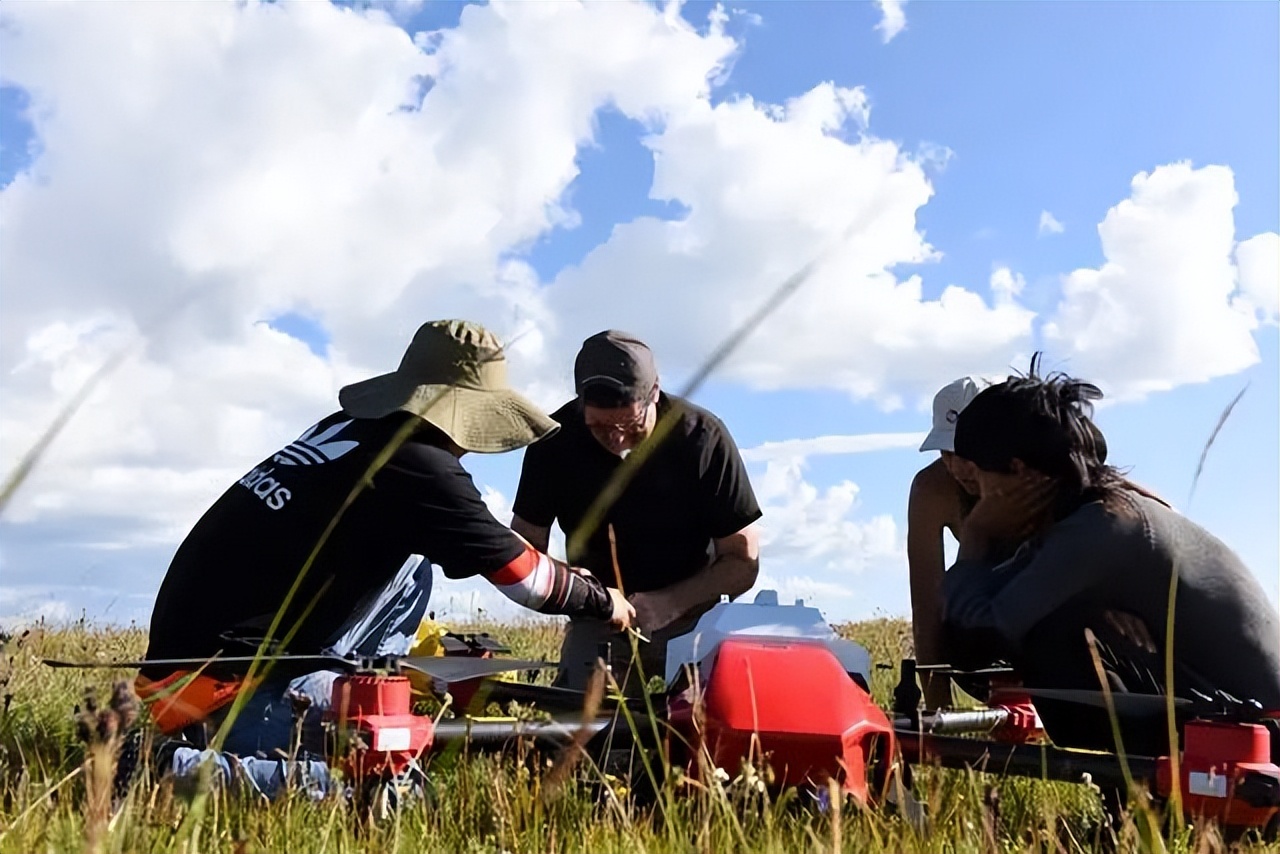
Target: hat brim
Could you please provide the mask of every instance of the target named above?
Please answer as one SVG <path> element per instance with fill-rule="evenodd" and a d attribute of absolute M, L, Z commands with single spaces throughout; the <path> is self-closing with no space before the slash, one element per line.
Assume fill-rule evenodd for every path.
<path fill-rule="evenodd" d="M 392 372 L 341 388 L 338 400 L 344 412 L 356 418 L 380 418 L 398 411 L 410 412 L 439 429 L 463 450 L 478 453 L 501 453 L 522 448 L 554 433 L 560 426 L 527 398 L 509 389 L 484 390 L 439 384 L 417 385 Z"/>
<path fill-rule="evenodd" d="M 935 428 L 927 434 L 919 449 L 921 452 L 933 450 L 954 452 L 954 445 L 955 433 L 954 429 L 946 430 L 940 430 Z"/>

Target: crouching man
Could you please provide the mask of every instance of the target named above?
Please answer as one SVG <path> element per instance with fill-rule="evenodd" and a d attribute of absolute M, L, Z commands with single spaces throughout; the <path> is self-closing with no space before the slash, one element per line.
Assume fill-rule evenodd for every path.
<path fill-rule="evenodd" d="M 662 391 L 652 353 L 644 343 L 626 333 L 609 330 L 586 339 L 574 364 L 576 397 L 551 415 L 562 427 L 550 440 L 528 448 L 514 505 L 513 529 L 545 551 L 552 524 L 558 522 L 568 541 L 568 559 L 606 580 L 618 579 L 636 610 L 636 623 L 650 642 L 638 645 L 645 678 L 664 674 L 666 641 L 691 629 L 699 617 L 723 596 L 736 597 L 753 586 L 758 572 L 758 539 L 752 524 L 762 515 L 737 448 L 724 424 L 708 411 Z M 631 642 L 611 623 L 585 615 L 571 618 L 561 652 L 560 686 L 584 688 L 603 642 L 609 642 L 615 676 L 621 681 L 631 664 Z M 634 474 L 620 494 L 601 512 L 597 501 L 624 467 Z M 644 688 L 638 676 L 627 676 L 626 689 L 633 693 Z M 655 433 L 664 418 L 671 427 Z"/>
<path fill-rule="evenodd" d="M 499 453 L 523 447 L 555 433 L 559 425 L 507 386 L 501 342 L 480 325 L 457 320 L 425 323 L 418 331 L 395 371 L 341 389 L 340 410 L 326 417 L 232 485 L 202 517 L 177 550 L 160 589 L 151 618 L 148 661 L 136 684 L 161 730 L 174 734 L 193 724 L 221 725 L 231 702 L 241 690 L 254 692 L 222 741 L 225 751 L 244 757 L 290 750 L 296 701 L 310 706 L 303 728 L 303 749 L 320 752 L 319 712 L 328 705 L 335 672 L 302 673 L 281 661 L 260 684 L 245 685 L 241 675 L 223 668 L 165 665 L 162 660 L 251 654 L 272 624 L 272 648 L 295 654 L 330 653 L 372 655 L 407 654 L 429 599 L 432 563 L 440 565 L 448 578 L 483 577 L 516 602 L 537 612 L 595 620 L 616 630 L 630 627 L 635 610 L 616 589 L 531 547 L 491 515 L 460 459 L 466 452 Z"/>

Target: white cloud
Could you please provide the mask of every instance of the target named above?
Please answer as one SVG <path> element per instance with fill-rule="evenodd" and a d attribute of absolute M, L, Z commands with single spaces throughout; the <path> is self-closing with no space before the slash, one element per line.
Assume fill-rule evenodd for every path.
<path fill-rule="evenodd" d="M 1055 218 L 1053 214 L 1046 210 L 1044 210 L 1040 213 L 1038 225 L 1038 235 L 1043 236 L 1051 234 L 1060 234 L 1064 232 L 1065 226 Z"/>
<path fill-rule="evenodd" d="M 992 304 L 974 291 L 951 285 L 937 299 L 925 299 L 919 276 L 899 280 L 892 270 L 903 265 L 927 263 L 938 256 L 916 227 L 916 213 L 934 192 L 921 165 L 897 145 L 856 131 L 869 120 L 859 92 L 822 84 L 779 108 L 744 97 L 715 105 L 702 100 L 671 114 L 663 131 L 646 140 L 656 158 L 652 197 L 683 202 L 691 213 L 679 222 L 642 218 L 615 227 L 609 240 L 556 278 L 546 294 L 565 348 L 623 316 L 630 330 L 650 341 L 666 375 L 686 373 L 710 352 L 721 337 L 755 311 L 788 276 L 821 255 L 825 260 L 809 281 L 752 336 L 726 364 L 721 374 L 759 388 L 830 388 L 892 408 L 903 403 L 903 396 L 928 396 L 962 364 L 974 371 L 998 371 L 1030 343 L 1032 313 L 1011 301 Z"/>
<path fill-rule="evenodd" d="M 908 0 L 875 0 L 881 14 L 881 18 L 874 29 L 881 34 L 882 41 L 886 44 L 903 31 L 907 25 L 904 8 Z"/>
<path fill-rule="evenodd" d="M 1023 292 L 1026 285 L 1025 278 L 1006 267 L 997 267 L 993 272 L 989 280 L 989 285 L 997 304 L 1012 304 L 1015 298 Z"/>
<path fill-rule="evenodd" d="M 803 458 L 818 455 L 835 455 L 863 453 L 894 449 L 917 448 L 925 437 L 926 433 L 883 433 L 881 434 L 831 435 L 810 438 L 768 442 L 752 448 L 742 449 L 741 454 L 744 460 L 762 462 Z"/>
<path fill-rule="evenodd" d="M 903 539 L 893 518 L 888 515 L 878 515 L 861 521 L 850 518 L 858 506 L 859 487 L 848 479 L 822 490 L 806 480 L 804 458 L 768 461 L 762 476 L 754 478 L 755 489 L 764 515 L 760 522 L 761 568 L 775 574 L 784 566 L 792 572 L 826 575 L 836 580 L 847 579 L 849 573 L 860 573 L 871 567 L 902 566 L 905 556 Z"/>
<path fill-rule="evenodd" d="M 1240 295 L 1247 307 L 1256 310 L 1263 320 L 1275 323 L 1280 313 L 1280 234 L 1264 233 L 1239 243 L 1235 250 Z"/>
<path fill-rule="evenodd" d="M 539 326 L 514 348 L 513 365 L 531 371 L 550 321 L 536 297 L 537 277 L 506 256 L 572 216 L 560 200 L 577 173 L 576 152 L 592 138 L 594 113 L 607 102 L 646 122 L 702 97 L 736 45 L 714 26 L 701 35 L 680 18 L 639 4 L 505 4 L 464 10 L 461 26 L 423 39 L 424 50 L 383 14 L 319 4 L 249 4 L 133 9 L 6 6 L 0 36 L 5 82 L 29 90 L 41 158 L 0 193 L 0 249 L 10 287 L 0 319 L 0 385 L 7 403 L 0 420 L 0 460 L 8 469 L 80 384 L 118 345 L 145 329 L 147 346 L 94 394 L 10 507 L 16 519 L 89 513 L 151 518 L 140 537 L 177 536 L 226 485 L 269 450 L 330 410 L 341 384 L 393 366 L 416 324 L 429 317 L 453 314 L 477 317 L 506 332 Z M 255 321 L 298 309 L 318 318 L 333 337 L 327 358 Z M 158 308 L 176 301 L 186 306 L 148 327 Z"/>
<path fill-rule="evenodd" d="M 23 629 L 37 623 L 64 624 L 74 619 L 72 608 L 65 600 L 66 591 L 53 588 L 15 587 L 0 587 L 0 630 L 11 632 Z"/>
<path fill-rule="evenodd" d="M 1110 209 L 1099 229 L 1105 261 L 1101 267 L 1078 269 L 1063 278 L 1063 300 L 1043 330 L 1048 351 L 1055 357 L 1067 357 L 1069 371 L 1101 382 L 1112 396 L 1124 399 L 1235 373 L 1259 361 L 1253 333 L 1258 324 L 1250 307 L 1241 305 L 1236 294 L 1238 274 L 1231 258 L 1235 243 L 1233 211 L 1237 198 L 1232 171 L 1224 166 L 1193 167 L 1179 162 L 1136 175 L 1130 197 Z M 1246 246 L 1245 258 L 1251 260 L 1254 244 Z"/>
<path fill-rule="evenodd" d="M 514 381 L 547 406 L 562 400 L 576 344 L 600 328 L 623 325 L 652 341 L 667 380 L 686 374 L 788 276 L 823 252 L 829 255 L 814 277 L 733 356 L 722 376 L 753 388 L 829 388 L 891 408 L 925 399 L 958 372 L 996 374 L 1031 350 L 1034 313 L 1018 302 L 1026 282 L 1004 267 L 982 288 L 950 285 L 929 299 L 915 267 L 939 258 L 916 219 L 934 191 L 928 175 L 947 159 L 939 145 L 911 150 L 873 135 L 867 93 L 826 81 L 780 104 L 709 97 L 741 46 L 724 33 L 722 11 L 700 30 L 682 20 L 677 5 L 500 3 L 464 9 L 459 27 L 411 38 L 382 11 L 309 3 L 173 4 L 0 6 L 3 83 L 29 91 L 39 157 L 0 193 L 0 250 L 7 284 L 0 320 L 0 465 L 7 471 L 101 362 L 132 340 L 142 344 L 90 398 L 8 509 L 5 523 L 63 525 L 64 539 L 125 550 L 175 542 L 222 490 L 258 460 L 332 409 L 339 386 L 393 366 L 415 327 L 429 317 L 470 316 L 506 334 L 529 330 L 511 349 Z M 1048 332 L 1081 365 L 1139 392 L 1237 370 L 1256 358 L 1250 330 L 1275 307 L 1274 234 L 1232 244 L 1230 172 L 1173 166 L 1135 178 L 1134 198 L 1114 209 L 1102 229 L 1106 266 L 1072 273 Z M 650 195 L 688 209 L 678 222 L 645 217 L 621 224 L 578 265 L 543 283 L 523 257 L 534 241 L 578 221 L 565 196 L 603 106 L 643 123 L 656 168 Z M 803 455 L 823 452 L 822 439 L 770 453 L 773 517 L 850 547 L 834 554 L 774 526 L 769 553 L 804 559 L 812 577 L 897 559 L 891 518 L 856 520 L 856 485 L 813 488 L 803 477 Z M 324 356 L 260 322 L 290 310 L 313 316 L 332 337 Z M 901 4 L 885 2 L 882 32 L 888 40 L 905 25 Z"/>

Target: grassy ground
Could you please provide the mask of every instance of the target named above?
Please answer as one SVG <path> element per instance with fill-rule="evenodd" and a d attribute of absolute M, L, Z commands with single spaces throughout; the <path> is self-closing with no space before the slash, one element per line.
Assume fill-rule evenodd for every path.
<path fill-rule="evenodd" d="M 455 758 L 433 764 L 434 802 L 417 804 L 380 823 L 366 822 L 340 797 L 314 803 L 297 794 L 267 805 L 222 792 L 192 801 L 146 773 L 136 777 L 123 803 L 113 808 L 109 791 L 110 741 L 87 747 L 77 736 L 74 712 L 88 686 L 107 698 L 114 680 L 133 676 L 129 671 L 54 671 L 39 664 L 39 657 L 107 660 L 138 656 L 146 645 L 143 631 L 78 625 L 38 628 L 6 640 L 0 654 L 0 853 L 47 851 L 349 851 L 478 852 L 937 851 L 1095 851 L 1109 838 L 1096 797 L 1087 787 L 937 770 L 917 774 L 916 793 L 928 806 L 930 823 L 922 834 L 890 810 L 861 810 L 854 805 L 824 813 L 801 804 L 794 792 L 771 800 L 744 777 L 704 785 L 676 778 L 663 786 L 655 804 L 640 807 L 626 795 L 626 781 L 603 781 L 591 767 L 580 766 L 561 783 L 549 760 L 525 756 Z M 1141 814 L 1120 829 L 1119 850 L 1219 851 L 1227 848 L 1214 828 L 1190 828 L 1161 837 L 1138 832 L 1147 825 Z M 875 662 L 896 663 L 909 648 L 909 627 L 899 620 L 878 620 L 839 627 L 842 633 L 868 647 Z M 469 628 L 489 631 L 511 644 L 516 655 L 555 656 L 560 631 L 554 622 Z M 873 672 L 873 693 L 886 706 L 897 675 L 892 669 Z M 1246 841 L 1237 846 L 1244 851 L 1279 851 Z M 89 722 L 104 731 L 112 720 Z"/>

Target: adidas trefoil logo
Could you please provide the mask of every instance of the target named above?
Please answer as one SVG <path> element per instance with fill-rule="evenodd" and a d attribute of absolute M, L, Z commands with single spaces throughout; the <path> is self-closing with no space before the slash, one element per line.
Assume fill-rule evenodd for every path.
<path fill-rule="evenodd" d="M 321 464 L 337 460 L 358 446 L 358 441 L 330 441 L 352 422 L 347 420 L 336 424 L 318 434 L 319 424 L 313 426 L 274 456 L 274 461 L 286 465 L 306 465 Z"/>

